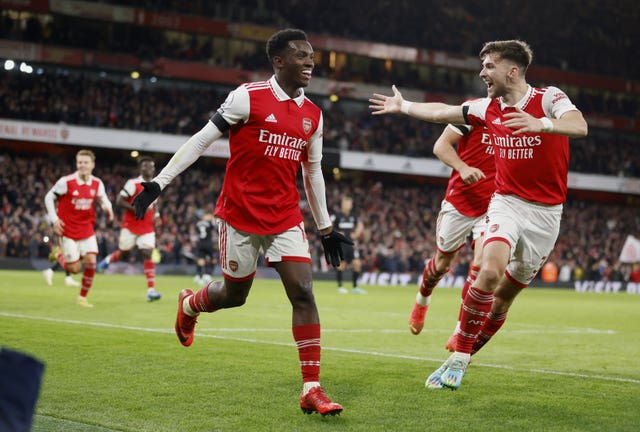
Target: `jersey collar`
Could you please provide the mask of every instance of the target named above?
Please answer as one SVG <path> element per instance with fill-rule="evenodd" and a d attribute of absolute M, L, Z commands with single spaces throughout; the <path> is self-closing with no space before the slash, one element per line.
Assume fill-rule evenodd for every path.
<path fill-rule="evenodd" d="M 533 95 L 533 89 L 531 85 L 527 84 L 527 91 L 521 100 L 518 101 L 515 105 L 511 106 L 510 106 L 503 102 L 503 98 L 501 96 L 499 99 L 500 109 L 503 110 L 509 107 L 522 109 L 523 110 Z"/>
<path fill-rule="evenodd" d="M 90 185 L 91 185 L 92 181 L 92 175 L 89 176 L 87 181 L 83 181 L 80 176 L 78 171 L 76 171 L 75 175 L 77 183 L 80 185 L 85 185 L 83 184 Z"/>
<path fill-rule="evenodd" d="M 305 98 L 304 89 L 299 87 L 300 94 L 294 98 L 290 98 L 286 93 L 279 85 L 274 75 L 268 80 L 272 88 L 274 93 L 279 101 L 285 101 L 290 99 L 294 101 L 298 106 L 302 106 Z"/>

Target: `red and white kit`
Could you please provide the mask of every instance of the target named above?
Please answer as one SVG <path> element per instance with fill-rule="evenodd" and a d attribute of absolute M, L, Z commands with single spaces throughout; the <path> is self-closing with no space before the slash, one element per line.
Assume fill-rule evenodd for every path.
<path fill-rule="evenodd" d="M 452 253 L 464 246 L 467 237 L 472 234 L 474 240 L 480 237 L 484 231 L 486 211 L 491 197 L 495 190 L 495 167 L 493 151 L 488 130 L 483 127 L 470 128 L 467 126 L 455 125 L 446 126 L 462 136 L 457 144 L 457 153 L 460 159 L 470 166 L 480 169 L 485 174 L 485 178 L 472 184 L 465 184 L 458 172 L 454 170 L 449 180 L 445 198 L 442 203 L 438 218 L 436 230 L 437 234 L 436 243 L 439 250 L 444 253 Z"/>
<path fill-rule="evenodd" d="M 100 179 L 91 175 L 86 182 L 81 180 L 77 172 L 59 179 L 49 191 L 45 197 L 45 203 L 49 220 L 53 223 L 59 219 L 64 223 L 63 235 L 60 241 L 65 262 L 69 263 L 77 261 L 88 253 L 98 254 L 98 248 L 94 228 L 96 215 L 94 204 L 97 199 L 102 205 L 110 208 L 111 204 L 106 194 L 104 185 Z M 57 209 L 54 201 L 57 200 Z"/>
<path fill-rule="evenodd" d="M 563 91 L 555 87 L 541 89 L 529 87 L 527 93 L 514 107 L 506 106 L 501 99 L 481 99 L 470 104 L 467 113 L 468 123 L 474 126 L 486 126 L 490 132 L 495 155 L 496 173 L 496 193 L 489 204 L 487 229 L 484 242 L 503 241 L 512 247 L 512 258 L 507 269 L 507 276 L 525 286 L 531 281 L 552 250 L 558 235 L 563 203 L 566 197 L 569 159 L 569 146 L 568 137 L 549 133 L 525 133 L 513 136 L 512 130 L 502 124 L 505 120 L 504 114 L 520 109 L 535 117 L 560 118 L 564 113 L 577 109 Z"/>
<path fill-rule="evenodd" d="M 153 202 L 148 208 L 143 219 L 136 220 L 135 215 L 135 211 L 128 209 L 124 212 L 119 239 L 119 250 L 129 250 L 136 246 L 141 249 L 151 249 L 155 248 L 156 243 L 154 221 L 155 210 Z M 138 178 L 128 179 L 120 193 L 131 205 L 134 198 L 143 188 L 141 184 L 144 180 L 140 175 Z"/>
<path fill-rule="evenodd" d="M 251 277 L 255 271 L 258 250 L 262 250 L 270 263 L 290 260 L 310 262 L 309 246 L 302 225 L 303 219 L 299 204 L 300 198 L 296 184 L 299 171 L 302 167 L 305 190 L 312 213 L 319 230 L 332 225 L 326 206 L 325 188 L 321 170 L 323 118 L 321 110 L 306 97 L 301 88 L 298 97 L 290 98 L 273 77 L 267 81 L 244 84 L 232 91 L 217 111 L 230 126 L 229 135 L 230 156 L 221 193 L 216 205 L 215 215 L 222 220 L 219 239 L 222 269 L 226 278 L 241 279 Z M 165 167 L 155 180 L 163 187 L 191 163 L 216 139 L 220 138 L 223 133 L 210 121 L 193 139 L 194 145 L 187 148 L 176 160 Z"/>

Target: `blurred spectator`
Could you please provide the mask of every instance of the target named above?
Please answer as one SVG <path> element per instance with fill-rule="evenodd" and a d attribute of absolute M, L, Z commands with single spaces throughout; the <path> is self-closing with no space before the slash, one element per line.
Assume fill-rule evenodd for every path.
<path fill-rule="evenodd" d="M 435 220 L 445 187 L 426 183 L 422 180 L 405 176 L 359 173 L 345 173 L 349 179 L 327 179 L 327 200 L 330 211 L 338 211 L 340 198 L 344 193 L 352 196 L 359 209 L 365 229 L 361 241 L 362 270 L 370 272 L 397 271 L 421 272 L 426 258 L 433 254 Z M 51 145 L 52 152 L 59 153 L 56 159 L 68 162 L 52 164 L 49 157 L 37 152 L 5 150 L 0 155 L 0 245 L 0 256 L 27 257 L 36 251 L 41 258 L 46 258 L 48 250 L 42 241 L 38 248 L 31 240 L 51 232 L 42 207 L 42 198 L 48 187 L 73 164 L 73 147 Z M 616 269 L 616 259 L 628 234 L 640 234 L 640 213 L 629 210 L 629 206 L 605 204 L 569 199 L 565 206 L 560 235 L 554 251 L 553 261 L 560 266 L 560 275 L 564 282 L 567 273 L 573 273 L 573 280 L 615 278 L 638 277 L 640 265 L 636 265 L 634 273 L 622 266 Z M 224 172 L 214 159 L 203 158 L 186 174 L 177 178 L 165 192 L 160 203 L 161 222 L 156 232 L 163 263 L 182 264 L 188 263 L 197 238 L 194 234 L 199 216 L 205 208 L 216 200 Z M 107 192 L 113 200 L 127 178 L 136 174 L 135 160 L 124 157 L 122 151 L 95 150 L 104 162 L 95 174 L 103 179 Z M 97 219 L 99 250 L 104 251 L 113 250 L 117 245 L 117 230 L 99 214 Z M 301 206 L 314 256 L 314 270 L 322 269 L 321 248 L 307 203 L 302 202 Z M 456 268 L 463 273 L 470 258 L 469 247 L 462 248 Z M 168 160 L 169 155 L 153 155 L 159 162 Z"/>
<path fill-rule="evenodd" d="M 230 89 L 221 86 L 190 83 L 136 82 L 124 76 L 103 77 L 91 71 L 70 71 L 46 72 L 40 76 L 0 70 L 0 118 L 17 119 L 166 133 L 190 135 L 198 131 L 201 124 L 210 117 L 212 108 L 222 102 L 221 98 Z M 443 127 L 403 116 L 372 117 L 365 103 L 332 103 L 321 98 L 317 103 L 325 108 L 325 148 L 431 158 L 433 144 Z M 640 177 L 640 152 L 634 151 L 640 144 L 640 134 L 627 134 L 613 131 L 595 130 L 586 138 L 571 142 L 571 171 L 619 176 Z"/>

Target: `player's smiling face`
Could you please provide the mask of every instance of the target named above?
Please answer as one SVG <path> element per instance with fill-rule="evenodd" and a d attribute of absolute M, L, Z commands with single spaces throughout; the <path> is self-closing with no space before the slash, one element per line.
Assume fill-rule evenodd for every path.
<path fill-rule="evenodd" d="M 91 157 L 84 155 L 79 155 L 76 159 L 76 167 L 79 174 L 81 178 L 86 179 L 91 174 L 93 169 L 95 165 Z"/>
<path fill-rule="evenodd" d="M 314 66 L 314 51 L 309 42 L 304 40 L 289 41 L 287 48 L 282 51 L 279 77 L 288 84 L 298 88 L 308 86 Z"/>
<path fill-rule="evenodd" d="M 152 178 L 155 172 L 155 166 L 154 162 L 150 161 L 145 161 L 141 163 L 140 168 L 140 172 L 142 177 L 147 181 Z"/>
<path fill-rule="evenodd" d="M 506 92 L 507 77 L 512 67 L 511 63 L 500 58 L 500 56 L 496 53 L 488 53 L 482 60 L 482 69 L 479 74 L 480 78 L 484 81 L 487 86 L 487 97 L 494 98 L 504 96 Z"/>

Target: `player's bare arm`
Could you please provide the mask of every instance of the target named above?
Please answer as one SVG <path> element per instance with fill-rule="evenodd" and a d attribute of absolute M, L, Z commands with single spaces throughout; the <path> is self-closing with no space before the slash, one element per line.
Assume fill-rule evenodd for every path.
<path fill-rule="evenodd" d="M 438 159 L 459 173 L 462 179 L 465 184 L 471 184 L 486 178 L 485 174 L 479 169 L 468 165 L 460 158 L 454 147 L 459 140 L 461 135 L 447 126 L 434 145 L 433 153 Z"/>
<path fill-rule="evenodd" d="M 372 111 L 372 115 L 378 115 L 394 113 L 402 113 L 418 119 L 435 123 L 445 123 L 464 124 L 465 120 L 463 113 L 462 106 L 458 105 L 450 105 L 434 102 L 421 103 L 406 101 L 394 84 L 392 87 L 393 96 L 388 96 L 376 93 L 369 100 L 370 104 L 369 107 Z"/>
<path fill-rule="evenodd" d="M 114 220 L 114 215 L 112 207 L 110 203 L 110 202 L 107 201 L 106 203 L 102 203 L 101 207 L 103 211 L 105 211 L 107 214 L 107 220 L 110 222 Z"/>
<path fill-rule="evenodd" d="M 586 136 L 588 132 L 588 126 L 581 112 L 576 110 L 569 111 L 563 114 L 560 118 L 556 119 L 545 118 L 539 119 L 517 108 L 515 112 L 508 113 L 503 116 L 509 119 L 502 124 L 513 129 L 515 134 L 545 132 L 568 136 L 569 137 L 577 138 Z"/>

